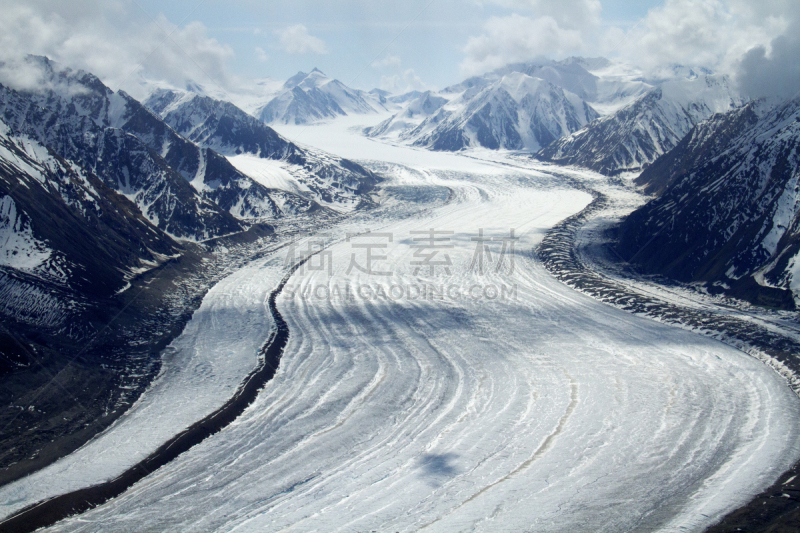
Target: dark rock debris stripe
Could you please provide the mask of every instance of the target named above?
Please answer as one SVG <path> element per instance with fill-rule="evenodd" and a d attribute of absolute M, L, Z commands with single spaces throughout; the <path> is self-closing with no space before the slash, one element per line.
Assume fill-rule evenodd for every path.
<path fill-rule="evenodd" d="M 232 398 L 214 412 L 186 429 L 166 442 L 145 459 L 131 467 L 115 479 L 48 499 L 23 509 L 0 523 L 0 533 L 25 533 L 50 526 L 68 517 L 83 513 L 121 495 L 136 483 L 209 437 L 222 430 L 236 419 L 256 398 L 261 390 L 275 375 L 289 337 L 288 326 L 276 307 L 276 299 L 290 278 L 309 258 L 306 258 L 295 265 L 284 277 L 278 286 L 269 296 L 268 307 L 274 321 L 274 329 L 260 352 L 260 365 L 248 375 Z"/>

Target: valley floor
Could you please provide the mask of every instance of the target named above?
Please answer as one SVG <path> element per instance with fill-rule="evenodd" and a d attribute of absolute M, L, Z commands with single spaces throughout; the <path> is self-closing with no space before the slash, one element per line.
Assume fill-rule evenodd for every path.
<path fill-rule="evenodd" d="M 302 251 L 320 252 L 290 279 L 277 302 L 291 334 L 278 371 L 253 404 L 234 423 L 139 482 L 123 496 L 52 527 L 51 531 L 420 531 L 700 531 L 752 499 L 800 459 L 800 401 L 783 376 L 754 357 L 711 338 L 628 313 L 575 290 L 553 277 L 535 251 L 552 227 L 588 206 L 593 197 L 538 163 L 429 152 L 379 144 L 349 131 L 355 122 L 286 131 L 291 138 L 361 161 L 383 177 L 380 208 L 360 213 L 309 237 L 287 239 L 287 245 L 245 265 L 212 288 L 184 332 L 166 352 L 162 374 L 125 416 L 83 448 L 38 473 L 0 488 L 0 517 L 43 499 L 113 478 L 188 425 L 222 405 L 252 368 L 272 325 L 265 300 Z"/>

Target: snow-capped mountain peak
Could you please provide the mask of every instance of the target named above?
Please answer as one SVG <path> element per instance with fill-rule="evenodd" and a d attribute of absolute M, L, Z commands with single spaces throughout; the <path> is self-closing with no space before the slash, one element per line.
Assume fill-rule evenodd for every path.
<path fill-rule="evenodd" d="M 505 74 L 469 79 L 438 94 L 427 92 L 407 102 L 401 111 L 386 121 L 368 130 L 366 135 L 393 137 L 435 150 L 459 150 L 471 147 L 534 151 L 560 137 L 577 130 L 599 115 L 588 104 L 576 95 L 543 79 L 509 69 Z"/>
<path fill-rule="evenodd" d="M 543 149 L 536 157 L 557 163 L 579 165 L 607 174 L 640 171 L 660 156 L 670 150 L 697 124 L 719 112 L 726 112 L 742 104 L 743 100 L 729 78 L 721 75 L 705 75 L 693 78 L 680 78 L 663 82 L 650 90 L 630 104 Z"/>
<path fill-rule="evenodd" d="M 348 87 L 339 81 L 328 77 L 318 69 L 314 68 L 310 73 L 299 72 L 284 83 L 282 90 L 272 99 L 255 110 L 255 115 L 266 123 L 304 124 L 351 114 L 370 114 L 384 109 L 380 96 Z"/>

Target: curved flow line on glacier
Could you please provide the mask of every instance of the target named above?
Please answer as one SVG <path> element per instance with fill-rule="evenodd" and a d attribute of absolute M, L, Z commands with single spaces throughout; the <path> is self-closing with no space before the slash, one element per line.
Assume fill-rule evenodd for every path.
<path fill-rule="evenodd" d="M 288 326 L 277 308 L 276 300 L 293 274 L 321 249 L 295 264 L 268 297 L 268 308 L 274 322 L 274 328 L 260 352 L 260 365 L 245 378 L 235 394 L 223 406 L 171 438 L 150 455 L 112 480 L 64 494 L 36 503 L 21 510 L 0 523 L 0 533 L 14 533 L 31 532 L 44 527 L 48 527 L 68 517 L 82 513 L 121 495 L 138 482 L 211 436 L 217 433 L 233 422 L 253 403 L 260 392 L 276 373 L 285 347 L 289 338 Z"/>
<path fill-rule="evenodd" d="M 566 371 L 565 373 L 570 382 L 570 401 L 564 414 L 560 419 L 555 429 L 542 442 L 529 458 L 514 469 L 499 479 L 485 486 L 444 515 L 420 527 L 420 531 L 424 530 L 438 522 L 445 516 L 452 514 L 462 507 L 469 503 L 496 486 L 510 479 L 520 472 L 530 467 L 535 461 L 552 448 L 553 443 L 563 431 L 563 430 L 578 404 L 578 385 Z"/>
<path fill-rule="evenodd" d="M 700 309 L 689 308 L 667 300 L 656 294 L 616 282 L 602 271 L 585 264 L 578 256 L 574 243 L 576 234 L 589 218 L 609 205 L 610 201 L 608 195 L 567 173 L 539 169 L 543 173 L 557 177 L 574 189 L 592 195 L 592 201 L 583 210 L 568 217 L 550 229 L 535 251 L 548 271 L 557 279 L 568 286 L 597 300 L 634 314 L 644 316 L 716 339 L 761 361 L 781 376 L 796 395 L 800 397 L 800 366 L 790 358 L 784 357 L 781 351 L 791 354 L 799 352 L 800 340 L 785 332 L 797 332 L 796 328 L 783 324 L 779 324 L 779 331 L 773 333 L 766 325 L 771 323 L 748 322 L 743 318 L 752 318 L 753 314 L 734 307 L 718 304 Z M 513 168 L 526 168 L 526 166 L 505 161 L 492 161 L 496 164 Z M 732 309 L 736 314 L 722 315 L 714 307 Z M 616 296 L 610 297 L 600 289 L 612 289 Z M 473 156 L 464 155 L 478 161 L 483 160 Z"/>

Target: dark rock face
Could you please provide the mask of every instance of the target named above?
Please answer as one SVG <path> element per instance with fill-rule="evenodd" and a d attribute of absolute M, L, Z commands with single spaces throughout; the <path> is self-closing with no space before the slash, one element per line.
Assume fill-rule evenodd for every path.
<path fill-rule="evenodd" d="M 56 118 L 47 119 L 53 130 L 29 120 L 26 131 L 49 138 L 66 152 L 79 155 L 83 147 L 87 167 L 65 158 L 27 134 L 16 134 L 0 119 L 0 321 L 0 400 L 4 408 L 0 413 L 2 423 L 7 429 L 0 442 L 0 483 L 8 482 L 52 462 L 61 454 L 74 449 L 112 422 L 141 392 L 159 369 L 157 358 L 149 355 L 154 348 L 138 341 L 142 337 L 157 345 L 160 333 L 172 326 L 166 316 L 156 317 L 162 329 L 131 341 L 155 315 L 143 313 L 139 305 L 156 290 L 131 305 L 117 303 L 130 292 L 118 296 L 138 274 L 163 266 L 185 252 L 185 246 L 154 225 L 125 193 L 114 190 L 122 178 L 131 186 L 145 175 L 130 170 L 152 168 L 158 178 L 171 171 L 135 138 L 113 128 L 96 135 L 92 118 L 85 122 L 73 115 L 73 127 L 85 126 L 88 139 L 68 137 L 69 127 Z M 175 197 L 168 179 L 162 179 L 142 193 Z M 187 221 L 180 212 L 181 202 L 175 200 L 175 209 L 165 224 L 167 229 L 184 227 Z M 31 119 L 46 113 L 30 105 Z M 113 318 L 120 319 L 112 327 L 106 327 Z M 137 316 L 137 326 L 130 323 L 131 316 Z M 173 183 L 187 186 L 182 177 Z M 21 98 L 10 103 L 20 105 Z"/>
<path fill-rule="evenodd" d="M 246 113 L 230 103 L 199 95 L 187 98 L 185 94 L 169 90 L 158 90 L 144 102 L 145 106 L 177 132 L 192 142 L 211 149 L 221 154 L 228 155 L 243 153 L 262 154 L 274 159 L 280 159 L 289 153 L 290 143 L 261 121 Z"/>
<path fill-rule="evenodd" d="M 752 104 L 723 115 L 713 116 L 709 121 L 694 128 L 678 144 L 674 149 L 655 160 L 635 181 L 637 185 L 643 186 L 646 194 L 660 195 L 671 185 L 685 176 L 696 166 L 724 152 L 742 132 L 755 126 L 759 118 Z"/>
<path fill-rule="evenodd" d="M 604 117 L 571 136 L 560 140 L 544 148 L 536 157 L 542 160 L 561 164 L 582 166 L 604 174 L 613 174 L 621 169 L 633 170 L 641 168 L 644 163 L 657 157 L 660 149 L 666 143 L 677 140 L 675 135 L 666 138 L 663 133 L 657 134 L 655 138 L 650 138 L 641 125 L 642 119 L 662 96 L 660 90 L 656 89 L 632 105 L 609 117 Z M 659 118 L 653 117 L 657 132 L 669 131 Z"/>
<path fill-rule="evenodd" d="M 144 263 L 159 263 L 161 257 L 171 256 L 181 250 L 181 246 L 147 221 L 132 202 L 109 187 L 93 173 L 83 172 L 42 147 L 34 152 L 28 143 L 0 134 L 0 146 L 3 150 L 0 160 L 0 198 L 8 198 L 7 202 L 13 202 L 19 226 L 28 226 L 33 237 L 52 251 L 49 259 L 37 269 L 25 269 L 44 279 L 64 285 L 86 296 L 108 297 L 124 285 L 125 278 Z"/>
<path fill-rule="evenodd" d="M 200 97 L 165 120 L 123 92 L 114 93 L 92 74 L 62 68 L 43 57 L 28 57 L 28 65 L 41 74 L 41 84 L 34 90 L 0 85 L 0 405 L 0 423 L 9 430 L 0 439 L 0 484 L 24 476 L 82 445 L 127 409 L 159 371 L 161 351 L 180 333 L 212 281 L 224 271 L 224 263 L 209 252 L 213 244 L 198 244 L 214 238 L 235 247 L 268 235 L 272 229 L 262 221 L 321 209 L 314 195 L 336 202 L 339 194 L 355 205 L 376 184 L 377 178 L 355 163 L 296 147 L 256 119 L 225 102 Z M 249 153 L 286 162 L 298 171 L 311 192 L 305 196 L 267 187 L 239 171 L 224 155 Z M 162 111 L 175 102 L 164 94 Z"/>
<path fill-rule="evenodd" d="M 365 128 L 363 132 L 366 136 L 373 137 L 382 137 L 394 131 L 402 133 L 407 133 L 410 121 L 420 117 L 429 117 L 441 109 L 447 103 L 447 99 L 437 95 L 430 91 L 422 93 L 418 91 L 413 91 L 403 95 L 391 98 L 396 103 L 405 103 L 404 108 L 398 113 L 378 124 L 374 126 Z"/>
<path fill-rule="evenodd" d="M 660 196 L 630 215 L 620 227 L 619 246 L 620 254 L 647 272 L 663 274 L 684 281 L 703 281 L 759 304 L 784 308 L 794 308 L 792 289 L 799 290 L 794 277 L 795 261 L 800 250 L 800 192 L 797 145 L 800 140 L 800 102 L 795 100 L 770 109 L 762 103 L 754 103 L 726 114 L 718 115 L 694 128 L 674 150 L 658 159 L 636 182 L 652 192 L 661 192 Z"/>
<path fill-rule="evenodd" d="M 0 84 L 0 323 L 0 399 L 5 407 L 0 414 L 6 432 L 0 447 L 0 482 L 7 482 L 55 460 L 60 454 L 73 450 L 109 424 L 135 400 L 159 370 L 159 351 L 183 328 L 192 299 L 202 294 L 202 288 L 185 283 L 189 272 L 201 264 L 202 249 L 190 242 L 242 232 L 251 226 L 189 183 L 187 175 L 196 176 L 200 149 L 124 93 L 114 93 L 89 73 L 61 68 L 43 57 L 28 57 L 28 65 L 42 76 L 38 88 L 18 90 Z M 215 156 L 207 154 L 203 164 L 223 181 L 226 173 L 236 169 L 204 164 Z"/>
<path fill-rule="evenodd" d="M 241 128 L 224 109 L 233 105 L 213 100 L 223 108 L 223 114 L 207 115 L 211 102 L 201 101 L 197 107 L 189 110 L 193 115 L 182 124 L 183 130 L 175 130 L 172 124 L 162 119 L 128 96 L 123 94 L 131 114 L 125 117 L 123 128 L 145 142 L 155 151 L 160 150 L 166 163 L 180 174 L 182 180 L 208 204 L 239 220 L 280 218 L 285 215 L 311 211 L 317 207 L 314 203 L 300 197 L 267 188 L 244 175 L 211 147 L 204 145 L 204 140 L 222 150 L 237 141 L 251 147 L 269 149 L 276 145 L 280 148 L 280 139 L 275 132 L 269 133 L 253 127 L 248 132 L 246 123 Z M 200 117 L 206 117 L 202 128 L 192 128 L 188 121 Z M 207 238 L 236 232 L 235 231 L 208 233 Z M 194 139 L 185 138 L 180 133 L 193 133 Z"/>
<path fill-rule="evenodd" d="M 500 90 L 493 100 L 485 104 L 472 115 L 467 122 L 467 127 L 474 132 L 479 145 L 486 148 L 497 150 L 503 145 L 515 148 L 522 148 L 522 140 L 515 128 L 516 122 L 510 114 L 502 112 L 513 104 L 513 100 L 507 92 Z"/>
<path fill-rule="evenodd" d="M 334 99 L 315 88 L 308 93 L 299 87 L 293 87 L 288 92 L 273 100 L 263 107 L 259 116 L 264 122 L 269 123 L 283 120 L 285 123 L 303 124 L 337 116 L 342 116 L 347 114 Z"/>

